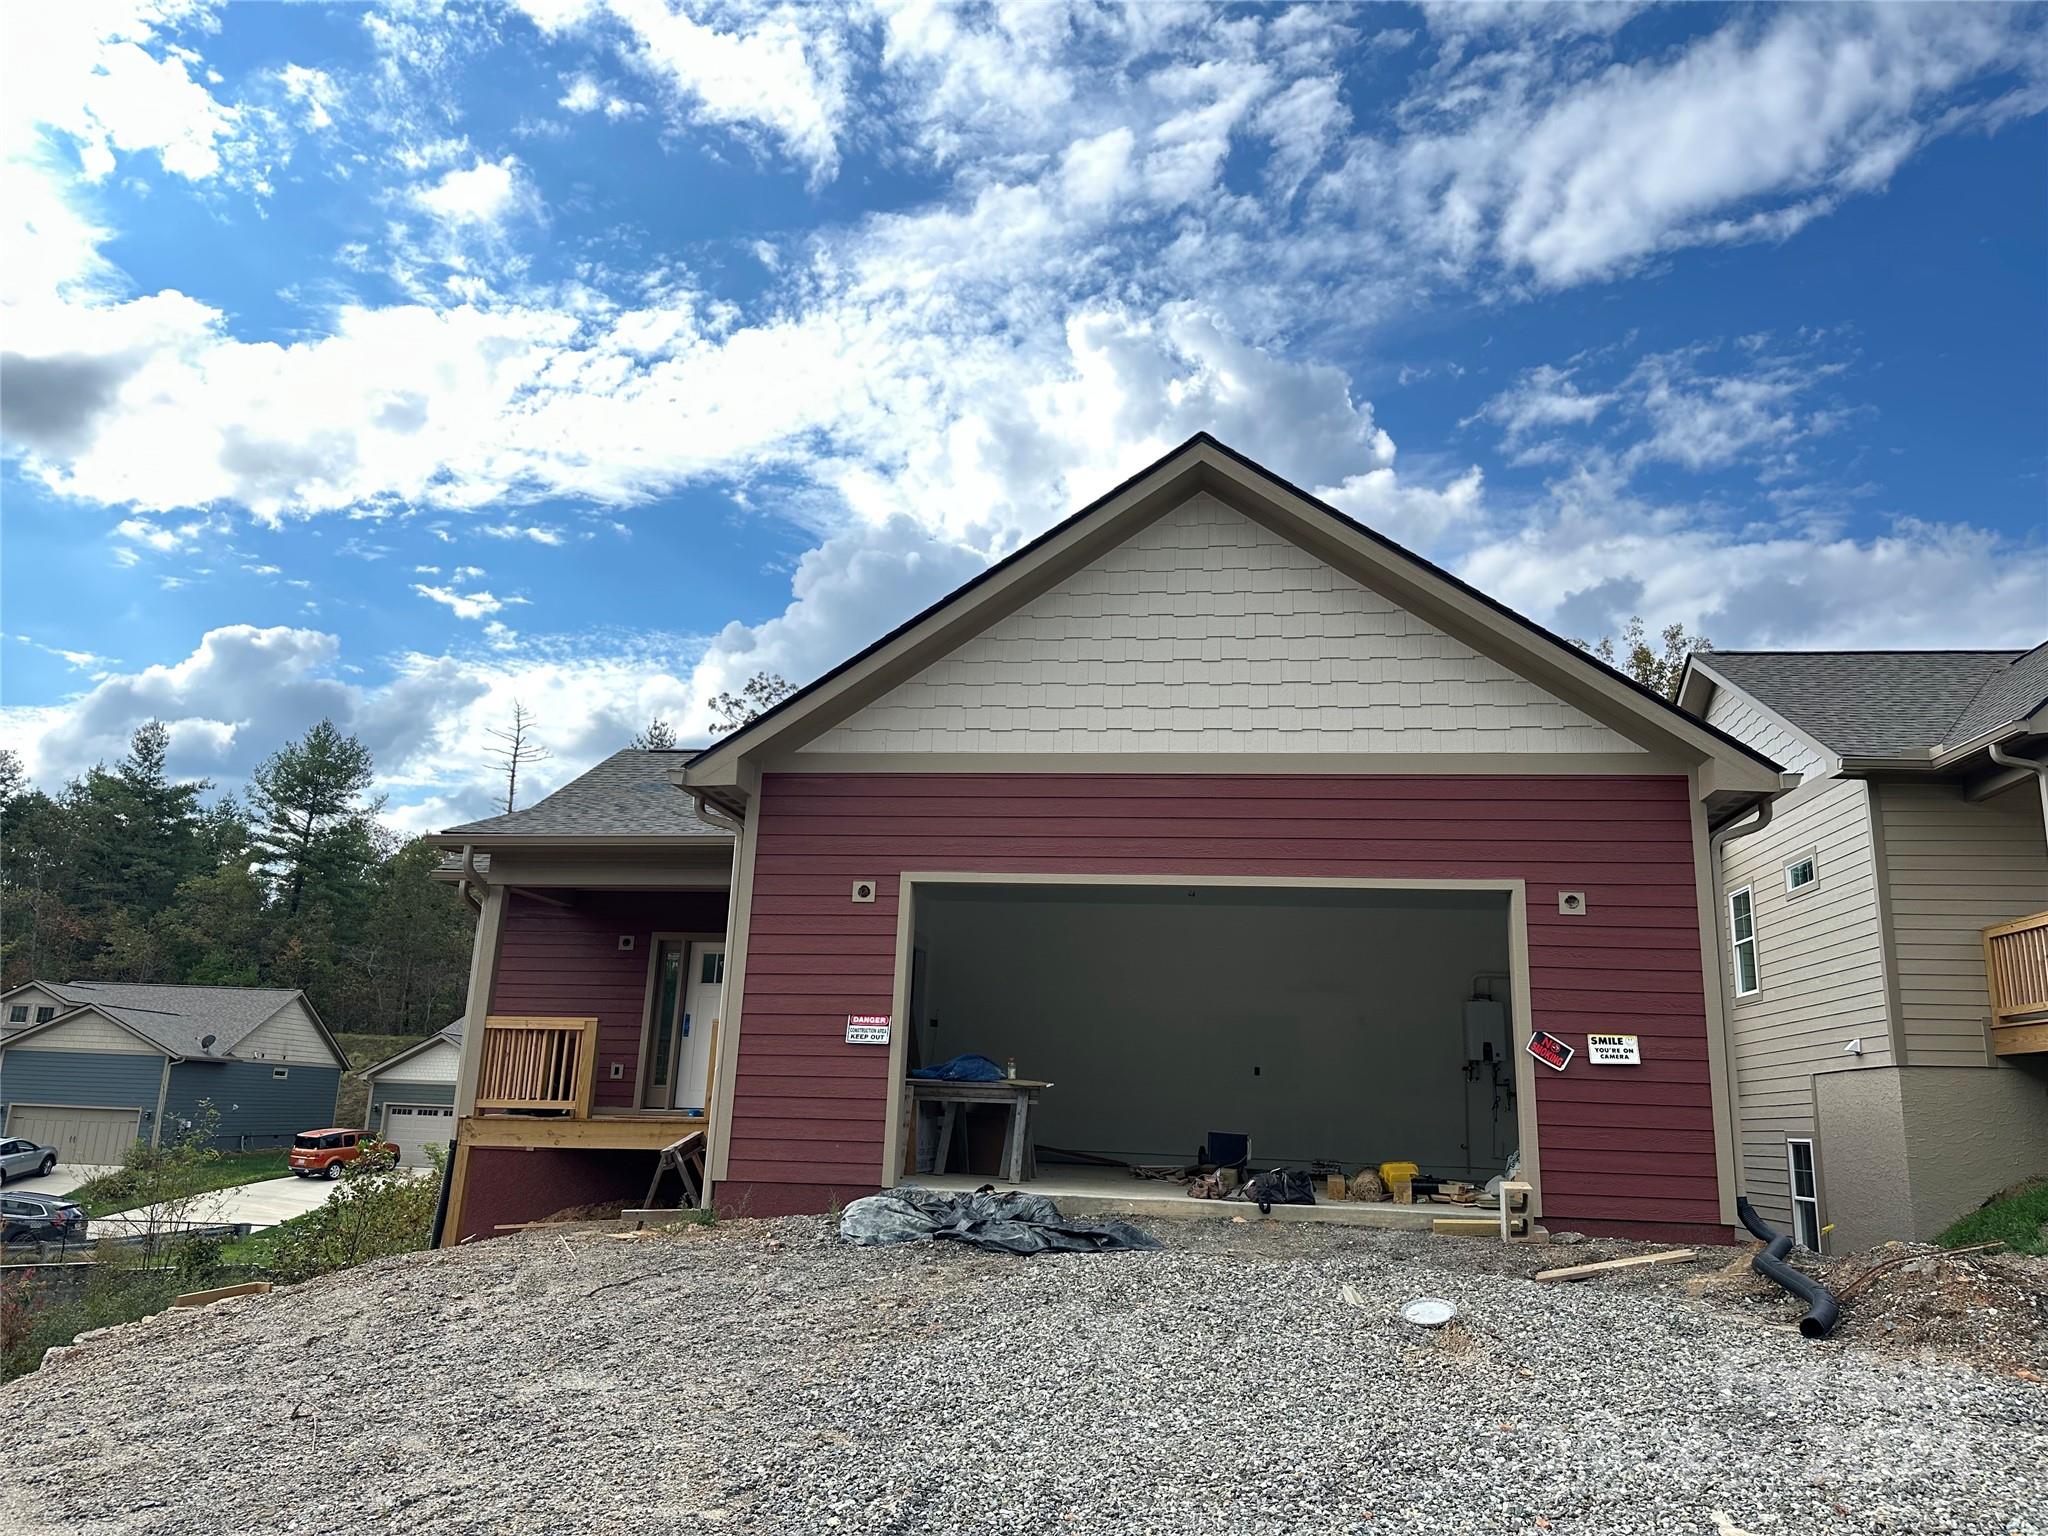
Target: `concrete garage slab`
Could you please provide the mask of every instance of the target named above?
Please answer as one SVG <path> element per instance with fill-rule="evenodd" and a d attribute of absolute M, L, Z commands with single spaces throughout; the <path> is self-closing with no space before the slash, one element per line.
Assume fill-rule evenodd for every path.
<path fill-rule="evenodd" d="M 82 1164 L 74 1166 L 61 1165 L 47 1176 L 38 1175 L 10 1180 L 5 1187 L 10 1192 L 32 1193 L 50 1195 L 68 1194 L 79 1185 L 102 1174 L 116 1171 L 110 1166 Z"/>

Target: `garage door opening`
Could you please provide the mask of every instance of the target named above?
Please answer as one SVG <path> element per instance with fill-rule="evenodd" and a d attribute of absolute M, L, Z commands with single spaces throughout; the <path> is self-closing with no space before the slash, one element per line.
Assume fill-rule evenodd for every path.
<path fill-rule="evenodd" d="M 1523 1141 L 1512 984 L 1511 893 L 1503 889 L 933 883 L 915 885 L 907 983 L 911 1029 L 903 1047 L 905 1071 L 972 1053 L 1015 1068 L 1017 1078 L 1048 1082 L 1029 1113 L 1035 1157 L 1017 1165 L 1038 1188 L 1075 1193 L 1134 1178 L 1129 1169 L 1191 1165 L 1211 1132 L 1248 1136 L 1251 1167 L 1353 1172 L 1387 1162 L 1415 1162 L 1426 1176 L 1478 1184 L 1505 1171 Z M 1007 1109 L 956 1112 L 944 1170 L 937 1167 L 943 1106 L 928 1103 L 901 1117 L 900 1175 L 927 1183 L 1008 1182 Z"/>

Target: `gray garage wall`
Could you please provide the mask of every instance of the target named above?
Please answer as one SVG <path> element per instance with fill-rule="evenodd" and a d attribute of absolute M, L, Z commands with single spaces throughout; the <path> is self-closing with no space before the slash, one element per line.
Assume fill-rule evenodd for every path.
<path fill-rule="evenodd" d="M 1017 900 L 967 888 L 926 888 L 919 900 L 923 985 L 917 1032 L 925 1063 L 967 1051 L 1017 1061 L 1020 1076 L 1053 1079 L 1035 1123 L 1038 1142 L 1150 1161 L 1186 1160 L 1208 1130 L 1249 1132 L 1255 1160 L 1277 1163 L 1327 1157 L 1351 1166 L 1404 1157 L 1435 1171 L 1465 1171 L 1465 1104 L 1474 1112 L 1473 1173 L 1495 1172 L 1516 1142 L 1512 1100 L 1503 1099 L 1499 1147 L 1488 1146 L 1494 1089 L 1465 1081 L 1462 1007 L 1478 974 L 1508 970 L 1507 898 L 1484 893 L 1314 894 L 1168 890 L 1156 895 L 1125 889 L 1108 898 Z"/>
<path fill-rule="evenodd" d="M 368 1104 L 366 1129 L 377 1130 L 381 1128 L 379 1119 L 383 1106 L 388 1103 L 404 1105 L 453 1105 L 455 1084 L 446 1082 L 413 1082 L 380 1080 L 372 1083 Z"/>
<path fill-rule="evenodd" d="M 147 1140 L 157 1103 L 164 1058 L 160 1055 L 122 1054 L 94 1051 L 42 1051 L 26 1048 L 11 1048 L 0 1052 L 0 1115 L 10 1103 L 45 1104 L 90 1107 L 133 1107 L 144 1111 L 140 1134 Z"/>
<path fill-rule="evenodd" d="M 273 1063 L 230 1061 L 211 1063 L 189 1061 L 173 1066 L 166 1106 L 167 1125 L 174 1129 L 182 1120 L 196 1118 L 201 1100 L 210 1100 L 220 1116 L 217 1140 L 225 1147 L 245 1143 L 252 1147 L 284 1145 L 300 1131 L 332 1125 L 341 1073 L 338 1067 L 293 1063 L 283 1081 L 273 1078 Z"/>

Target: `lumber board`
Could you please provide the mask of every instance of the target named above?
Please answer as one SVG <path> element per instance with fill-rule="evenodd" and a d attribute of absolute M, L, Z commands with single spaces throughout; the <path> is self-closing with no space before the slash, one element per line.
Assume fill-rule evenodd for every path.
<path fill-rule="evenodd" d="M 1540 1271 L 1531 1278 L 1540 1281 L 1557 1281 L 1582 1279 L 1596 1274 L 1649 1265 L 1691 1261 L 1697 1257 L 1697 1249 L 1681 1248 L 1640 1255 Z"/>
<path fill-rule="evenodd" d="M 254 1281 L 229 1286 L 183 1294 L 176 1297 L 170 1305 L 175 1309 L 188 1309 L 206 1306 L 218 1301 L 245 1295 L 267 1294 L 272 1288 L 272 1281 Z"/>

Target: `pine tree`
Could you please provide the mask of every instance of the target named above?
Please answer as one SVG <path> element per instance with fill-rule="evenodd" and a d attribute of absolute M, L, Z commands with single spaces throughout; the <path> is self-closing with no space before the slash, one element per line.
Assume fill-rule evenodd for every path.
<path fill-rule="evenodd" d="M 372 759 L 366 747 L 324 719 L 298 740 L 259 763 L 249 782 L 254 825 L 251 847 L 257 863 L 268 874 L 289 918 L 298 918 L 310 890 L 317 892 L 339 878 L 367 847 L 367 824 L 378 806 L 362 800 L 372 781 Z"/>

